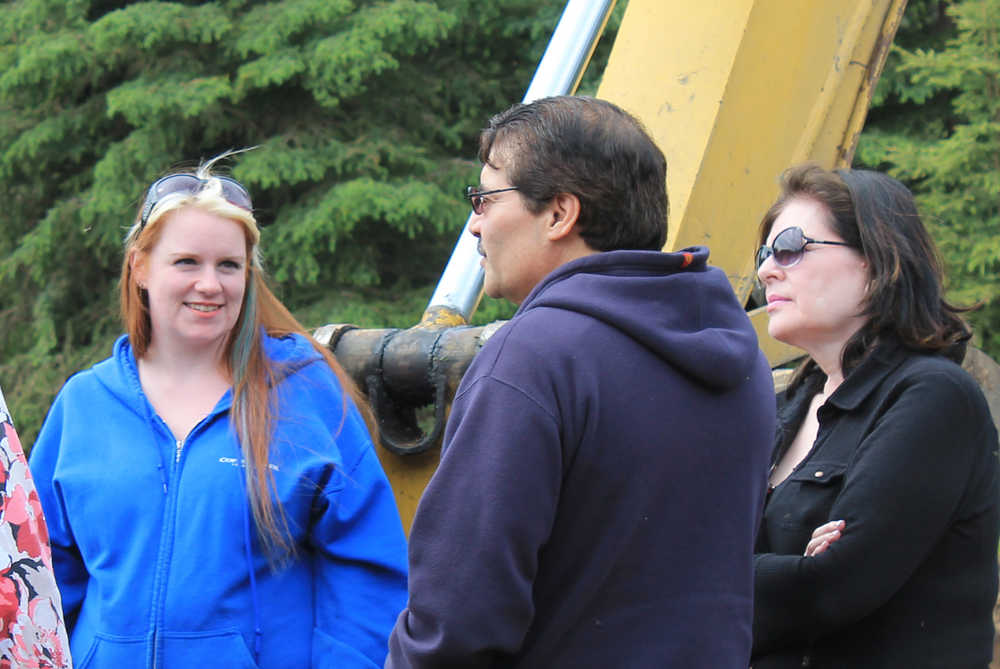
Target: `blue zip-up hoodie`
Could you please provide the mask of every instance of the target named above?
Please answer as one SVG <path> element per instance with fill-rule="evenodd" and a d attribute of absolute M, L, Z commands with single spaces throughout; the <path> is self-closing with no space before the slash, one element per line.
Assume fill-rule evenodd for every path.
<path fill-rule="evenodd" d="M 231 392 L 179 443 L 152 409 L 140 386 L 134 354 L 125 335 L 116 341 L 112 357 L 72 377 L 56 397 L 32 452 L 31 467 L 49 526 L 55 568 L 77 668 L 212 667 L 373 667 L 384 662 L 387 635 L 406 598 L 405 538 L 393 497 L 364 424 L 328 366 L 303 336 L 264 337 L 265 351 L 284 373 L 273 388 L 278 405 L 271 460 L 274 482 L 297 552 L 292 560 L 273 569 L 261 548 L 246 498 L 241 452 L 229 419 Z"/>
<path fill-rule="evenodd" d="M 679 253 L 620 251 L 598 253 L 566 263 L 537 284 L 512 319 L 488 340 L 464 376 L 452 407 L 441 463 L 419 504 L 410 537 L 410 599 L 391 636 L 388 666 L 396 669 L 461 667 L 576 668 L 686 667 L 746 669 L 751 648 L 753 544 L 765 490 L 774 424 L 775 403 L 769 365 L 758 348 L 756 336 L 724 273 L 707 265 L 708 249 L 698 247 Z"/>

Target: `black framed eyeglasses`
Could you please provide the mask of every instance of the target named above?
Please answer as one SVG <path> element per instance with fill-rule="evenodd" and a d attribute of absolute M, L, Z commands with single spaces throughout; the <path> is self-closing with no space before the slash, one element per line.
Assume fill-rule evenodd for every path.
<path fill-rule="evenodd" d="M 473 211 L 479 216 L 483 213 L 485 202 L 485 196 L 503 192 L 520 190 L 516 187 L 509 187 L 485 191 L 481 191 L 476 187 L 471 185 L 466 187 L 465 192 L 465 197 L 470 200 Z"/>
<path fill-rule="evenodd" d="M 221 182 L 222 195 L 230 204 L 252 212 L 252 200 L 246 188 L 236 180 L 226 176 L 213 176 L 208 179 L 203 179 L 194 174 L 188 173 L 177 173 L 162 177 L 153 183 L 147 192 L 140 219 L 140 228 L 145 226 L 153 209 L 159 201 L 166 196 L 174 193 L 195 194 L 201 191 L 211 178 L 217 179 Z"/>
<path fill-rule="evenodd" d="M 793 266 L 800 262 L 804 254 L 806 246 L 810 244 L 817 244 L 843 246 L 852 246 L 845 242 L 817 240 L 806 236 L 800 227 L 791 227 L 784 230 L 776 236 L 771 245 L 762 245 L 757 252 L 756 261 L 757 271 L 767 259 L 773 256 L 776 264 L 781 267 L 788 268 Z"/>

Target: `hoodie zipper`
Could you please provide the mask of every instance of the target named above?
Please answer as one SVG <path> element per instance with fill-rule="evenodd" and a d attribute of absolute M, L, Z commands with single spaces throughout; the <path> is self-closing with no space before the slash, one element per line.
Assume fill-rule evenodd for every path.
<path fill-rule="evenodd" d="M 174 439 L 175 451 L 174 465 L 171 469 L 167 501 L 164 508 L 163 523 L 161 530 L 160 548 L 157 560 L 157 576 L 154 583 L 152 630 L 152 655 L 150 665 L 152 669 L 157 669 L 160 665 L 159 661 L 161 637 L 160 628 L 166 588 L 165 584 L 170 557 L 173 551 L 173 538 L 176 513 L 177 495 L 180 459 L 183 452 L 184 439 Z M 197 425 L 188 435 L 189 438 L 198 427 Z"/>
<path fill-rule="evenodd" d="M 153 596 L 151 604 L 151 622 L 152 632 L 151 655 L 147 666 L 156 669 L 160 666 L 159 658 L 160 650 L 160 630 L 162 606 L 164 600 L 166 573 L 170 562 L 169 558 L 173 549 L 173 524 L 171 520 L 175 516 L 176 498 L 179 459 L 182 452 L 183 440 L 174 439 L 176 452 L 174 465 L 171 469 L 166 502 L 164 507 L 160 538 L 160 544 L 157 556 Z M 157 415 L 156 419 L 165 427 L 167 427 Z"/>
<path fill-rule="evenodd" d="M 153 656 L 152 665 L 153 669 L 157 669 L 159 656 L 159 634 L 157 625 L 153 631 Z M 173 473 L 176 476 L 184 445 L 184 440 L 178 438 L 175 442 L 175 465 Z M 176 514 L 169 514 L 172 516 Z M 166 521 L 166 513 L 165 518 Z M 171 550 L 172 553 L 172 545 Z"/>
<path fill-rule="evenodd" d="M 161 638 L 160 630 L 165 606 L 167 573 L 174 547 L 174 532 L 176 528 L 178 496 L 177 491 L 182 457 L 186 443 L 196 436 L 215 415 L 214 410 L 193 427 L 184 439 L 174 439 L 175 453 L 175 461 L 171 472 L 166 505 L 164 511 L 159 551 L 157 561 L 157 577 L 154 584 L 152 630 L 152 657 L 149 666 L 156 669 L 160 666 Z M 161 418 L 156 418 L 166 427 Z"/>

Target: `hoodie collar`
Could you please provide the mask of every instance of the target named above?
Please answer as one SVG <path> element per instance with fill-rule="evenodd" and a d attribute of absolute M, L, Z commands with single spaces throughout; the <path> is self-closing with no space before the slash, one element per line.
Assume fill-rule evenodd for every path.
<path fill-rule="evenodd" d="M 558 267 L 539 282 L 518 308 L 517 313 L 527 310 L 537 298 L 551 286 L 577 273 L 584 272 L 591 274 L 616 274 L 624 276 L 639 276 L 653 270 L 662 274 L 684 271 L 694 272 L 706 270 L 709 251 L 706 247 L 699 246 L 687 248 L 675 253 L 665 253 L 657 251 L 624 250 L 600 252 L 577 258 Z"/>
<path fill-rule="evenodd" d="M 725 274 L 707 263 L 709 252 L 706 247 L 691 247 L 674 253 L 628 250 L 600 252 L 573 260 L 555 269 L 534 288 L 515 314 L 515 318 L 533 309 L 549 308 L 584 314 L 621 332 L 674 367 L 709 387 L 722 390 L 739 386 L 749 378 L 751 369 L 760 359 L 756 335 Z"/>

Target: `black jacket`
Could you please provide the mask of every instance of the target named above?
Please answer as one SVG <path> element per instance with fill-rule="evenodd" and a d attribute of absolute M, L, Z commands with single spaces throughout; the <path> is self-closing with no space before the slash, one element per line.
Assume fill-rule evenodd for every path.
<path fill-rule="evenodd" d="M 789 476 L 769 494 L 755 555 L 754 669 L 778 667 L 908 667 L 986 668 L 991 659 L 993 631 L 991 612 L 997 596 L 998 477 L 997 434 L 980 387 L 960 366 L 942 357 L 915 353 L 888 343 L 859 365 L 818 411 L 819 433 L 811 451 Z M 781 403 L 775 461 L 790 443 L 824 377 L 818 370 Z M 813 529 L 829 520 L 845 520 L 845 534 L 818 557 L 801 557 Z"/>

